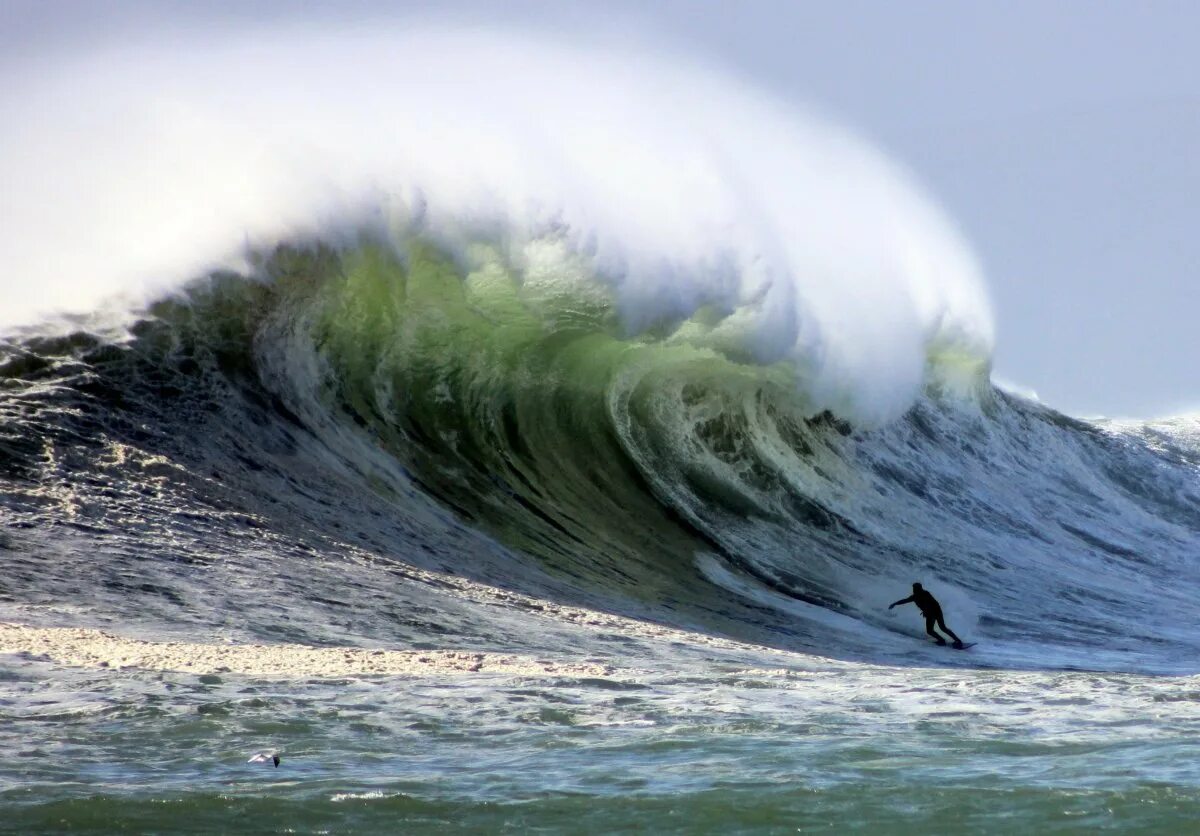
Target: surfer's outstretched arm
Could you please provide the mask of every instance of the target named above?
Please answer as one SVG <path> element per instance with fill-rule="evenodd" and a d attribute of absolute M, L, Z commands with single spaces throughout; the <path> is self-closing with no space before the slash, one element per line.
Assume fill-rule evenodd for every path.
<path fill-rule="evenodd" d="M 889 605 L 889 610 L 895 606 L 913 602 L 915 597 L 910 596 L 900 600 L 893 603 Z"/>

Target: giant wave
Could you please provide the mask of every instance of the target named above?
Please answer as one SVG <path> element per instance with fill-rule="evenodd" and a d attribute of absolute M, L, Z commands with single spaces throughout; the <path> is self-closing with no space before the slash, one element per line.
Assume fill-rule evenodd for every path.
<path fill-rule="evenodd" d="M 1197 542 L 1196 449 L 1185 432 L 1086 424 L 994 389 L 988 380 L 991 322 L 977 266 L 950 226 L 893 165 L 860 141 L 712 73 L 635 55 L 515 37 L 432 30 L 323 37 L 299 29 L 264 39 L 161 45 L 81 58 L 91 82 L 71 89 L 53 77 L 4 95 L 4 247 L 6 340 L 0 362 L 6 423 L 0 449 L 13 551 L 43 554 L 12 564 L 29 600 L 71 596 L 82 564 L 114 584 L 94 604 L 133 616 L 218 623 L 231 606 L 253 611 L 252 591 L 276 585 L 294 605 L 323 606 L 331 590 L 306 581 L 307 561 L 351 548 L 388 558 L 357 631 L 397 630 L 383 615 L 397 564 L 425 567 L 536 595 L 780 646 L 864 658 L 904 659 L 920 629 L 887 618 L 885 605 L 918 576 L 937 589 L 956 630 L 988 639 L 995 663 L 1170 669 L 1195 640 L 1179 623 L 1199 585 L 1189 557 Z M 478 607 L 453 616 L 408 592 L 412 637 L 481 628 Z M 245 553 L 261 553 L 243 593 L 213 566 L 212 553 Z M 37 317 L 69 307 L 89 314 L 52 326 Z M 124 327 L 113 331 L 101 313 L 116 308 Z"/>

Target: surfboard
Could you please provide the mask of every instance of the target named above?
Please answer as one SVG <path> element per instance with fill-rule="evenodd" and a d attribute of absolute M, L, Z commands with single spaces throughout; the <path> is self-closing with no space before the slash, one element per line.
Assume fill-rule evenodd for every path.
<path fill-rule="evenodd" d="M 959 650 L 965 650 L 975 646 L 978 643 L 972 642 L 968 643 L 963 643 L 961 646 L 957 647 L 953 645 L 949 645 L 951 648 Z"/>

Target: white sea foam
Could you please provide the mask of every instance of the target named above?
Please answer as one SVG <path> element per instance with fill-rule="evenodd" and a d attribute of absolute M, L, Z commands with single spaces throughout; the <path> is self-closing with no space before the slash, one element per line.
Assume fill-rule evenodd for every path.
<path fill-rule="evenodd" d="M 483 234 L 519 253 L 523 242 L 549 234 L 563 236 L 614 287 L 629 329 L 688 315 L 702 305 L 752 313 L 748 350 L 762 362 L 793 358 L 817 404 L 866 421 L 886 420 L 902 411 L 921 388 L 930 345 L 951 346 L 986 359 L 993 341 L 990 310 L 975 259 L 934 205 L 882 154 L 845 132 L 706 69 L 616 49 L 570 46 L 526 36 L 393 26 L 329 31 L 302 28 L 109 45 L 47 71 L 6 78 L 0 98 L 0 248 L 8 276 L 0 307 L 0 327 L 8 328 L 61 309 L 91 311 L 116 293 L 153 296 L 212 267 L 236 263 L 251 249 L 298 237 L 345 237 L 367 224 L 396 235 L 418 229 L 451 245 Z"/>

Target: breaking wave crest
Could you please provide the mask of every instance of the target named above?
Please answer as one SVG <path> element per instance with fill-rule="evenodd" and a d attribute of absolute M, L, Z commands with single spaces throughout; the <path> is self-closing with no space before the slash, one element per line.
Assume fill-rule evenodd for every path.
<path fill-rule="evenodd" d="M 480 241 L 500 249 L 530 275 L 561 267 L 607 284 L 620 324 L 632 335 L 699 317 L 723 323 L 715 337 L 763 365 L 785 360 L 796 367 L 807 395 L 848 418 L 881 423 L 902 413 L 922 388 L 928 355 L 944 348 L 986 361 L 992 344 L 990 313 L 975 261 L 949 224 L 901 170 L 868 145 L 817 118 L 789 110 L 750 88 L 698 66 L 630 53 L 502 34 L 464 33 L 426 28 L 386 32 L 294 30 L 180 43 L 154 43 L 85 55 L 0 94 L 4 123 L 0 239 L 7 268 L 21 280 L 7 291 L 0 325 L 12 326 L 63 308 L 90 312 L 117 292 L 150 298 L 216 266 L 245 269 L 247 256 L 290 240 L 352 244 L 364 228 L 403 251 L 407 238 L 420 236 L 469 264 Z"/>

